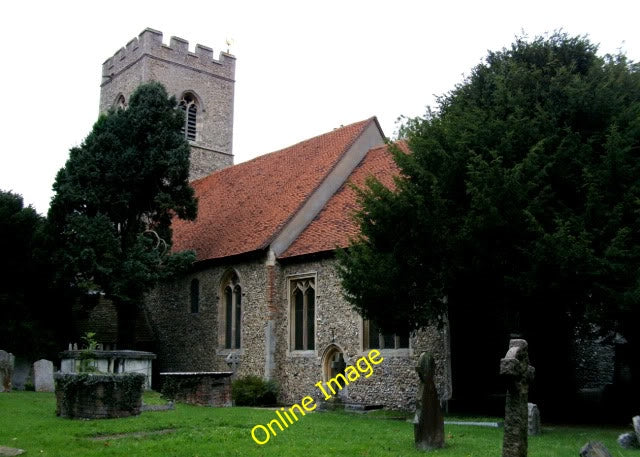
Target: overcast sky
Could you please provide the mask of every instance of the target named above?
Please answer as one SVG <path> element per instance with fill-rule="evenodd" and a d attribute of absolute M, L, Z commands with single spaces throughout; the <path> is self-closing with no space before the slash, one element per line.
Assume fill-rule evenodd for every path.
<path fill-rule="evenodd" d="M 0 154 L 0 189 L 19 193 L 41 213 L 47 213 L 56 171 L 65 164 L 70 148 L 81 143 L 97 118 L 102 63 L 147 26 L 162 31 L 167 45 L 172 35 L 188 40 L 191 51 L 198 43 L 214 48 L 214 55 L 227 48 L 226 38 L 234 39 L 229 51 L 237 57 L 235 95 L 234 144 L 235 164 L 341 126 L 376 115 L 388 137 L 394 134 L 398 115 L 423 115 L 426 105 L 434 105 L 434 96 L 449 91 L 490 51 L 509 46 L 516 35 L 534 36 L 561 29 L 572 35 L 588 35 L 604 55 L 622 50 L 634 61 L 640 61 L 639 1 L 631 1 L 439 1 L 271 1 L 120 1 L 20 1 L 3 2 L 0 10 L 1 60 L 0 83 L 6 102 L 0 116 L 2 147 Z"/>

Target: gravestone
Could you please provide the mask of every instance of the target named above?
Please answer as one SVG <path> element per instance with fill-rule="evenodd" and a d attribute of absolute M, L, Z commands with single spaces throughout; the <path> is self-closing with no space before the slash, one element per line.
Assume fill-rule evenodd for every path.
<path fill-rule="evenodd" d="M 632 419 L 632 421 L 635 433 L 639 442 L 640 442 L 640 416 L 634 416 Z"/>
<path fill-rule="evenodd" d="M 415 445 L 418 450 L 430 450 L 444 447 L 444 421 L 440 406 L 440 402 L 434 381 L 435 369 L 435 362 L 433 356 L 427 352 L 423 352 L 420 356 L 416 369 L 420 380 L 420 384 L 417 395 L 416 414 L 414 420 L 414 437 Z"/>
<path fill-rule="evenodd" d="M 27 451 L 17 448 L 13 448 L 5 446 L 0 446 L 0 456 L 5 457 L 13 457 L 21 455 L 25 453 Z"/>
<path fill-rule="evenodd" d="M 612 456 L 605 446 L 599 442 L 589 442 L 584 445 L 580 452 L 580 457 L 612 457 Z"/>
<path fill-rule="evenodd" d="M 525 339 L 511 339 L 509 345 L 509 349 L 505 357 L 500 362 L 500 373 L 506 380 L 507 389 L 505 409 L 503 448 L 503 457 L 527 457 L 528 435 L 528 394 L 529 384 L 533 380 L 535 371 L 533 367 L 529 365 L 528 345 Z"/>
<path fill-rule="evenodd" d="M 54 392 L 55 390 L 53 371 L 53 363 L 48 360 L 42 359 L 37 361 L 33 364 L 34 380 L 35 390 L 38 392 Z"/>
<path fill-rule="evenodd" d="M 539 410 L 536 404 L 528 403 L 528 435 L 531 436 L 539 435 L 541 432 L 541 423 Z"/>
<path fill-rule="evenodd" d="M 636 435 L 634 432 L 627 432 L 629 433 L 624 433 L 620 435 L 617 439 L 618 444 L 625 449 L 636 449 L 640 447 L 640 444 Z"/>
<path fill-rule="evenodd" d="M 3 350 L 0 350 L 0 392 L 10 392 L 12 388 L 12 380 L 14 368 L 15 359 L 14 355 Z"/>

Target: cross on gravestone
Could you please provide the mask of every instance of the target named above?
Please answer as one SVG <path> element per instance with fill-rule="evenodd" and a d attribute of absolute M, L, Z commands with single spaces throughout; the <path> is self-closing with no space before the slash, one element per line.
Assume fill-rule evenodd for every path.
<path fill-rule="evenodd" d="M 227 363 L 231 366 L 233 372 L 235 376 L 235 374 L 237 370 L 237 365 L 241 360 L 241 359 L 238 353 L 234 351 L 234 352 L 229 353 L 225 359 Z"/>
<path fill-rule="evenodd" d="M 507 390 L 505 408 L 504 434 L 503 443 L 503 457 L 526 457 L 528 442 L 528 387 L 534 377 L 535 369 L 529 365 L 528 344 L 524 339 L 511 339 L 509 345 L 509 349 L 505 357 L 500 362 L 500 374 L 507 380 Z"/>
<path fill-rule="evenodd" d="M 430 450 L 444 447 L 444 420 L 440 406 L 440 402 L 434 381 L 435 369 L 435 361 L 432 355 L 427 352 L 423 352 L 420 356 L 416 369 L 418 375 L 420 380 L 420 384 L 417 395 L 416 414 L 414 420 L 414 437 L 415 445 L 418 450 Z"/>

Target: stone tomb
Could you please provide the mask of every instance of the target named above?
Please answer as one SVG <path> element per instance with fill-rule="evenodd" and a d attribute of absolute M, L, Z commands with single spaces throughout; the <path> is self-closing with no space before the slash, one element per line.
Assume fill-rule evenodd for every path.
<path fill-rule="evenodd" d="M 3 350 L 0 350 L 0 392 L 10 392 L 12 388 L 12 380 L 14 368 L 15 359 L 14 355 Z"/>
<path fill-rule="evenodd" d="M 127 350 L 95 350 L 90 353 L 91 364 L 98 372 L 119 374 L 120 373 L 141 373 L 145 375 L 145 380 L 144 389 L 151 389 L 152 381 L 152 362 L 156 357 L 155 353 L 141 351 Z M 75 349 L 60 352 L 61 366 L 60 373 L 76 373 L 80 371 L 83 358 L 87 356 L 87 352 Z M 72 347 L 77 348 L 75 344 Z"/>
<path fill-rule="evenodd" d="M 231 378 L 234 372 L 162 372 L 160 374 L 162 381 L 162 392 L 164 396 L 172 400 L 185 403 L 204 406 L 223 407 L 232 407 Z"/>
<path fill-rule="evenodd" d="M 50 360 L 42 359 L 37 361 L 33 364 L 34 382 L 35 390 L 38 392 L 54 392 L 55 388 L 53 372 L 54 373 L 53 364 Z"/>

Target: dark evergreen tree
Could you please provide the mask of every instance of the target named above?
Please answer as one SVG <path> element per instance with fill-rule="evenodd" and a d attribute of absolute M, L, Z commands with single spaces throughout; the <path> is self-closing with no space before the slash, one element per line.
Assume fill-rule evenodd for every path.
<path fill-rule="evenodd" d="M 510 334 L 520 334 L 537 342 L 531 345 L 533 361 L 544 345 L 545 358 L 554 347 L 558 355 L 554 378 L 567 375 L 568 348 L 576 318 L 592 318 L 603 328 L 621 331 L 634 347 L 639 346 L 637 326 L 640 292 L 640 67 L 621 55 L 600 57 L 590 40 L 558 33 L 547 38 L 519 39 L 508 49 L 490 53 L 456 89 L 438 99 L 437 108 L 421 118 L 407 119 L 400 131 L 412 152 L 394 154 L 402 173 L 393 192 L 373 180 L 359 193 L 363 209 L 357 215 L 363 235 L 339 256 L 341 277 L 348 301 L 363 315 L 387 330 L 419 329 L 441 320 L 447 311 L 451 317 L 455 359 L 456 341 L 464 340 L 466 332 L 490 322 L 482 348 L 498 357 Z M 470 363 L 471 370 L 464 374 L 479 378 L 491 368 Z"/>
<path fill-rule="evenodd" d="M 156 282 L 188 267 L 194 260 L 193 252 L 171 253 L 171 221 L 174 216 L 185 219 L 196 219 L 197 202 L 188 181 L 189 167 L 189 146 L 181 130 L 184 123 L 183 111 L 176 108 L 176 102 L 159 83 L 149 83 L 139 87 L 132 95 L 127 109 L 118 109 L 101 116 L 81 146 L 71 149 L 68 161 L 57 175 L 48 220 L 57 245 L 55 261 L 59 268 L 59 280 L 67 282 L 80 292 L 99 291 L 114 301 L 118 309 L 119 341 L 120 345 L 132 343 L 136 311 L 144 293 Z"/>
<path fill-rule="evenodd" d="M 3 254 L 3 260 L 0 264 L 0 347 L 22 357 L 51 357 L 59 351 L 58 331 L 64 328 L 61 317 L 65 315 L 64 309 L 52 305 L 56 303 L 51 285 L 51 269 L 48 262 L 49 257 L 43 237 L 44 218 L 31 207 L 24 207 L 22 196 L 10 192 L 0 191 L 0 250 Z"/>

